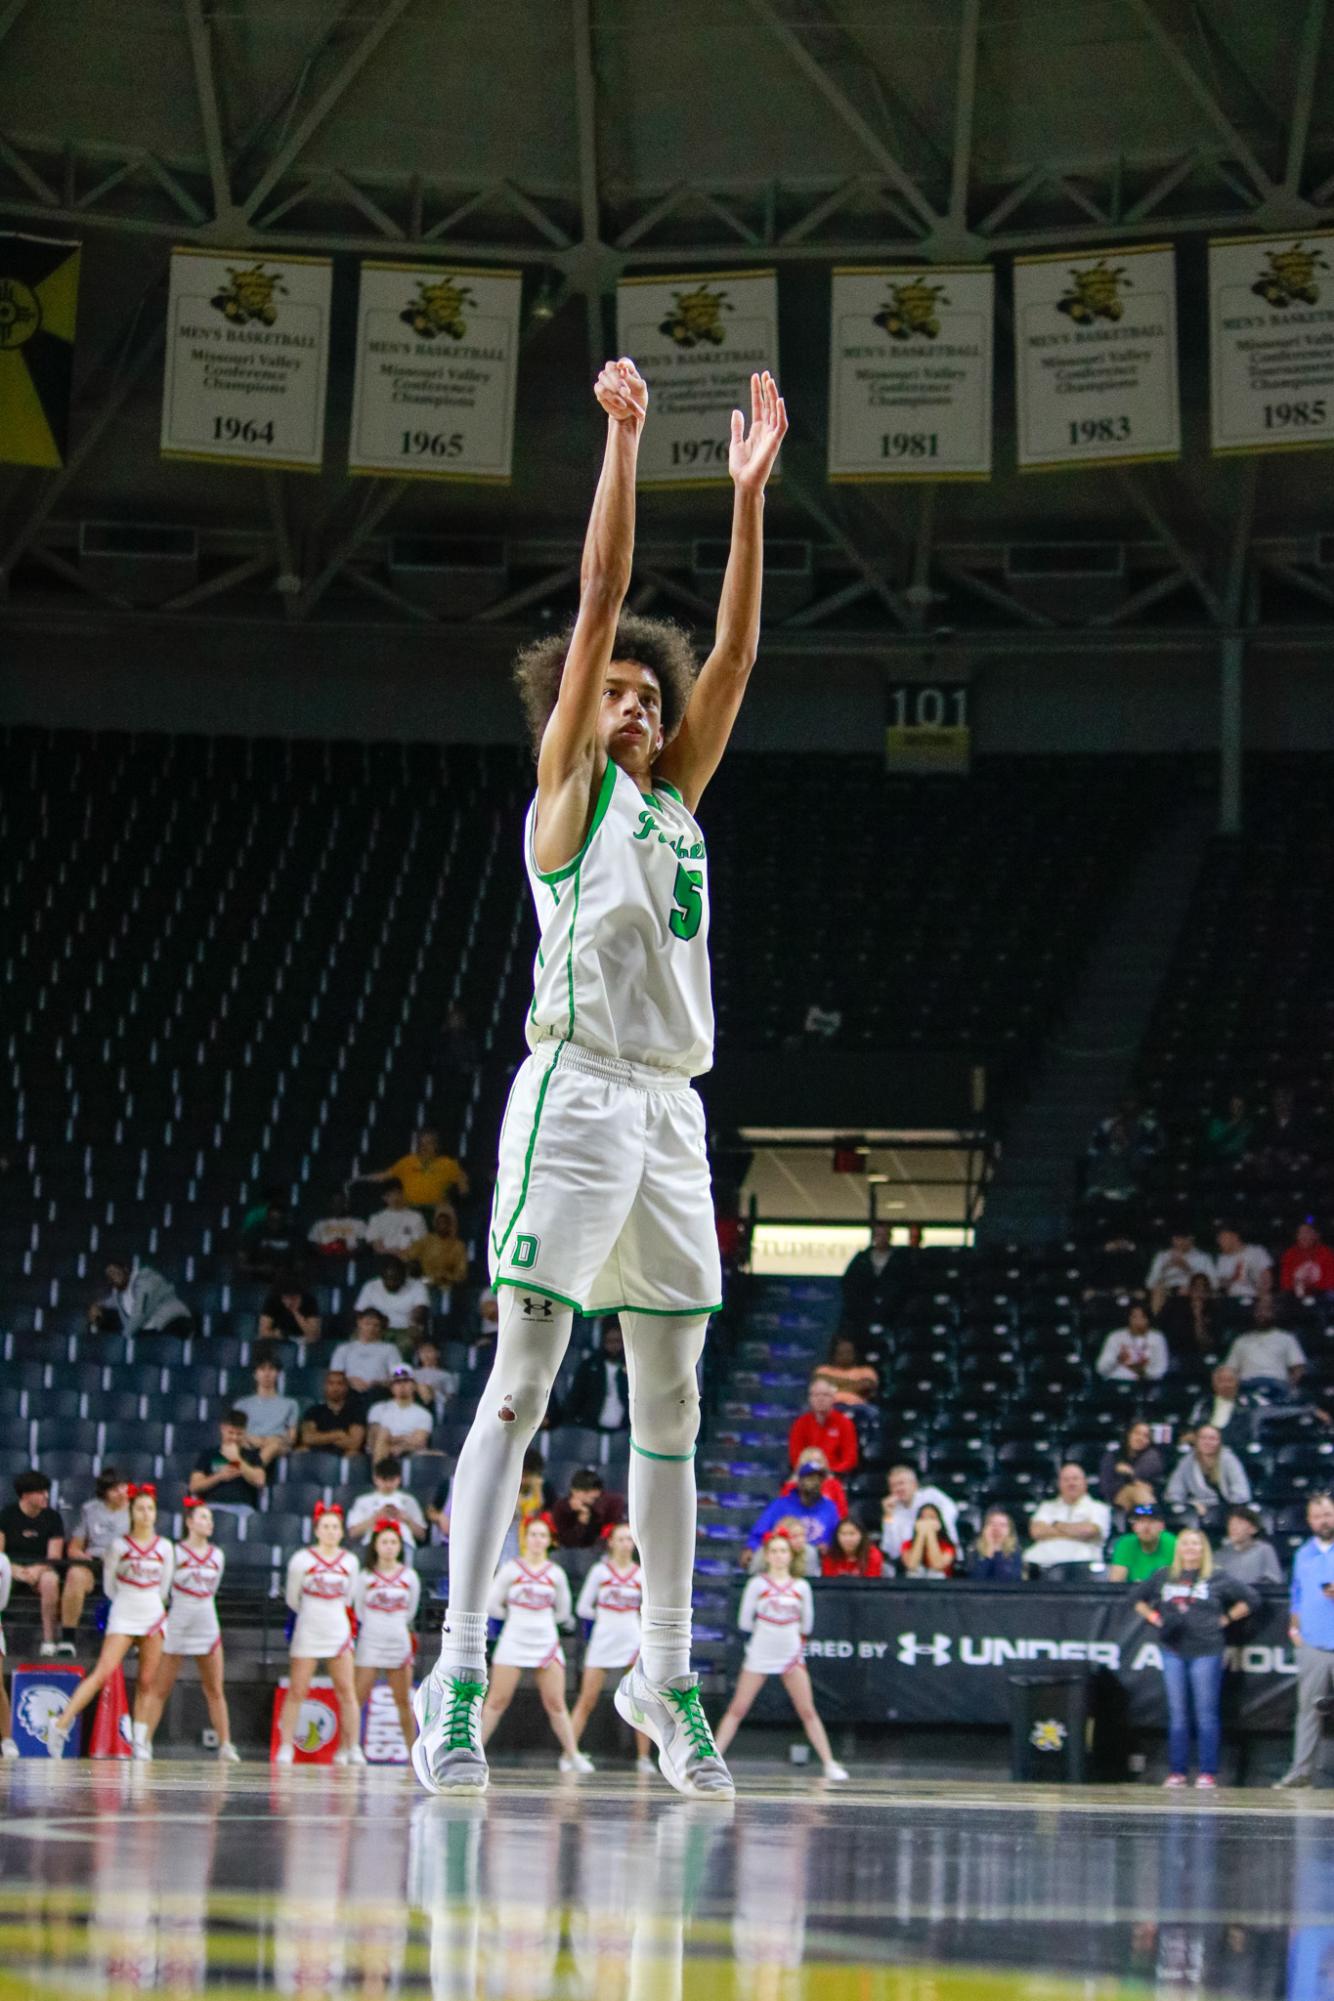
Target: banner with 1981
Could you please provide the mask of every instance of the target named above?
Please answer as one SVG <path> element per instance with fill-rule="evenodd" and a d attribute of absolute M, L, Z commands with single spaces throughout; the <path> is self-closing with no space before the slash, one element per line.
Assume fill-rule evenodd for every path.
<path fill-rule="evenodd" d="M 1174 252 L 1170 246 L 1152 245 L 1104 250 L 1084 256 L 1069 253 L 1017 258 L 1014 267 L 1014 328 L 1017 400 L 1017 452 L 1019 469 L 1065 469 L 1091 464 L 1125 464 L 1179 456 L 1180 436 Z"/>
<path fill-rule="evenodd" d="M 1213 241 L 1210 246 L 1211 376 L 1212 447 L 1216 453 L 1263 452 L 1334 445 L 1334 230 L 1296 235 L 1235 238 Z"/>
<path fill-rule="evenodd" d="M 992 341 L 994 278 L 990 266 L 898 266 L 834 270 L 832 281 L 828 473 L 830 480 L 983 479 L 990 475 L 992 459 Z"/>
<path fill-rule="evenodd" d="M 778 374 L 776 278 L 772 269 L 682 277 L 622 279 L 617 288 L 619 352 L 633 357 L 649 385 L 649 415 L 639 452 L 639 483 L 650 486 L 691 485 L 726 481 L 731 410 L 738 408 L 750 417 L 750 374 L 767 370 Z"/>
<path fill-rule="evenodd" d="M 365 261 L 361 267 L 349 465 L 350 473 L 503 482 L 510 478 L 523 279 L 517 270 L 461 269 Z"/>
<path fill-rule="evenodd" d="M 317 470 L 322 462 L 330 316 L 331 260 L 323 257 L 267 256 L 177 248 L 172 252 L 160 448 L 165 457 L 217 460 L 291 470 Z"/>

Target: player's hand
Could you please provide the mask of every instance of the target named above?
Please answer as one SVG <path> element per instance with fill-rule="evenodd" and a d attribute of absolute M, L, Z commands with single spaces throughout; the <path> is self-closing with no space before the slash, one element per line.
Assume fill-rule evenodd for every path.
<path fill-rule="evenodd" d="M 597 402 L 611 420 L 627 426 L 637 438 L 646 418 L 648 402 L 647 385 L 631 359 L 623 358 L 605 363 L 594 385 L 594 392 Z"/>
<path fill-rule="evenodd" d="M 788 426 L 785 404 L 770 373 L 766 370 L 763 374 L 751 374 L 751 424 L 747 432 L 743 414 L 739 409 L 732 412 L 728 460 L 729 474 L 740 491 L 762 493 L 770 475 Z"/>

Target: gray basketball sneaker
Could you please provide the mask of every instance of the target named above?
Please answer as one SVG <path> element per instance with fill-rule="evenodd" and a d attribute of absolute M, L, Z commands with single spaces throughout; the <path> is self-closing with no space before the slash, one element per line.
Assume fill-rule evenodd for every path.
<path fill-rule="evenodd" d="M 466 1672 L 442 1673 L 438 1664 L 413 1695 L 413 1708 L 419 1732 L 411 1753 L 414 1772 L 425 1789 L 436 1794 L 486 1790 L 490 1773 L 480 1736 L 481 1708 L 488 1688 L 485 1679 L 470 1677 Z"/>
<path fill-rule="evenodd" d="M 735 1797 L 735 1788 L 727 1766 L 718 1750 L 702 1706 L 697 1674 L 681 1675 L 659 1686 L 651 1685 L 637 1661 L 618 1684 L 614 1699 L 617 1712 L 631 1727 L 648 1735 L 658 1747 L 660 1772 L 676 1789 L 685 1795 L 731 1802 Z"/>

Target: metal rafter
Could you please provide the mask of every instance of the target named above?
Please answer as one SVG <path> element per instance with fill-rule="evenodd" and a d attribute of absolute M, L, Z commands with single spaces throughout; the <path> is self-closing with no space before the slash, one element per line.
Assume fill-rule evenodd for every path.
<path fill-rule="evenodd" d="M 1226 621 L 1223 604 L 1193 553 L 1167 521 L 1139 477 L 1124 469 L 1118 469 L 1117 476 L 1122 488 L 1167 550 L 1178 568 L 1193 584 L 1211 618 L 1220 625 Z"/>
<path fill-rule="evenodd" d="M 1277 192 L 1274 182 L 1246 140 L 1226 114 L 1214 93 L 1159 18 L 1153 0 L 1129 0 L 1131 11 L 1144 26 L 1171 68 L 1179 77 L 1224 142 L 1232 156 L 1245 169 L 1262 201 L 1267 201 Z"/>
<path fill-rule="evenodd" d="M 30 0 L 7 0 L 7 4 L 0 5 L 0 43 L 4 40 L 24 12 Z"/>
<path fill-rule="evenodd" d="M 570 273 L 573 282 L 585 293 L 590 366 L 596 373 L 605 358 L 605 340 L 603 294 L 606 251 L 602 237 L 599 185 L 597 114 L 597 86 L 592 33 L 591 0 L 571 0 L 571 11 L 577 128 L 579 193 L 582 237 L 580 260 Z"/>
<path fill-rule="evenodd" d="M 1283 187 L 1284 193 L 1291 198 L 1299 197 L 1313 107 L 1327 13 L 1327 0 L 1308 0 L 1297 57 Z"/>
<path fill-rule="evenodd" d="M 223 141 L 221 118 L 213 65 L 212 20 L 204 13 L 204 0 L 183 0 L 195 82 L 196 93 L 212 191 L 214 218 L 221 218 L 230 211 L 232 204 L 230 179 Z"/>
<path fill-rule="evenodd" d="M 967 228 L 967 201 L 971 163 L 979 45 L 981 0 L 962 0 L 959 54 L 956 75 L 956 90 L 949 209 L 949 221 L 952 228 L 960 232 Z"/>

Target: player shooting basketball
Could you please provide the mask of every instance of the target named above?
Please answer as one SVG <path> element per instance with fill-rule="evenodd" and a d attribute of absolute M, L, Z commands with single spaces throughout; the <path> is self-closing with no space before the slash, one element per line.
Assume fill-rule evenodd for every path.
<path fill-rule="evenodd" d="M 713 649 L 698 676 L 686 636 L 670 623 L 622 614 L 633 562 L 636 462 L 649 393 L 632 361 L 606 364 L 594 389 L 608 420 L 605 455 L 584 546 L 579 612 L 571 629 L 522 653 L 516 671 L 537 754 L 538 786 L 525 826 L 525 859 L 541 933 L 526 1032 L 531 1052 L 516 1076 L 505 1115 L 489 1241 L 491 1276 L 502 1301 L 495 1364 L 458 1463 L 450 1525 L 450 1591 L 439 1662 L 414 1699 L 421 1731 L 412 1756 L 419 1780 L 433 1792 L 486 1786 L 481 1734 L 487 1595 L 518 1495 L 524 1453 L 538 1427 L 568 1343 L 574 1312 L 621 1316 L 631 1404 L 630 1517 L 643 1568 L 642 1652 L 615 1695 L 619 1713 L 658 1745 L 660 1770 L 682 1793 L 732 1798 L 732 1780 L 714 1744 L 690 1667 L 691 1591 L 696 1529 L 694 1449 L 699 1417 L 696 1369 L 721 1286 L 701 1104 L 690 1082 L 712 1064 L 707 851 L 694 814 L 730 737 L 756 654 L 761 606 L 763 495 L 788 422 L 770 375 L 751 377 L 751 422 L 733 413 L 728 464 L 734 487 L 732 539 Z"/>

